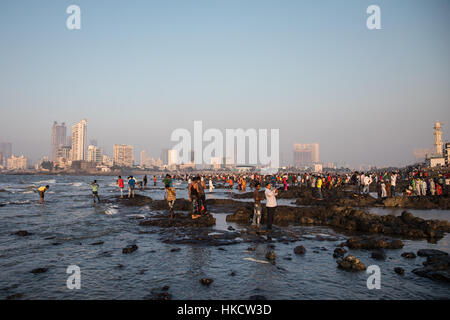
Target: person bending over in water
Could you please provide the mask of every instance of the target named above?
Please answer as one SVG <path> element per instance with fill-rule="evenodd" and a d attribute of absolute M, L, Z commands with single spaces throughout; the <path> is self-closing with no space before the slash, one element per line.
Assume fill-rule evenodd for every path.
<path fill-rule="evenodd" d="M 40 199 L 40 200 L 41 205 L 44 201 L 44 197 L 45 193 L 49 188 L 49 185 L 45 185 L 47 186 L 42 186 L 37 189 L 38 193 L 39 191 Z"/>
<path fill-rule="evenodd" d="M 96 202 L 95 198 L 96 199 L 97 198 L 99 203 L 100 203 L 100 199 L 98 193 L 99 185 L 97 184 L 97 180 L 94 180 L 91 184 L 90 186 L 92 190 L 93 200 L 95 204 Z"/>

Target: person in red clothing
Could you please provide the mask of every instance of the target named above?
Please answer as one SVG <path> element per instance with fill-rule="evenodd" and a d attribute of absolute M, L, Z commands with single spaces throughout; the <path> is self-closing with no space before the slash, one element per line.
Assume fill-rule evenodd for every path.
<path fill-rule="evenodd" d="M 123 198 L 123 194 L 124 182 L 122 178 L 120 177 L 122 176 L 119 176 L 117 182 L 118 186 L 120 190 L 121 196 L 121 198 Z"/>
<path fill-rule="evenodd" d="M 442 188 L 440 184 L 436 184 L 435 188 L 436 190 L 436 195 L 440 196 L 441 194 L 442 196 Z"/>

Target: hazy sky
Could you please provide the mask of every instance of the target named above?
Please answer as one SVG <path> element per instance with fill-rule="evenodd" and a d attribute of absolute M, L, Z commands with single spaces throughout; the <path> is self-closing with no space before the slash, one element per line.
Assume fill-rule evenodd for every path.
<path fill-rule="evenodd" d="M 0 141 L 11 141 L 16 154 L 24 154 L 34 160 L 50 153 L 51 127 L 54 120 L 71 125 L 83 118 L 88 118 L 88 139 L 96 139 L 108 154 L 115 142 L 136 146 L 136 157 L 144 147 L 152 156 L 159 156 L 161 149 L 170 145 L 170 134 L 176 127 L 192 130 L 194 120 L 202 120 L 205 128 L 279 128 L 281 150 L 285 159 L 292 160 L 292 143 L 320 142 L 320 159 L 325 163 L 331 161 L 350 164 L 401 165 L 413 162 L 413 148 L 433 146 L 432 128 L 436 120 L 445 121 L 443 139 L 450 137 L 450 0 L 370 0 L 329 0 L 287 1 L 243 0 L 115 1 L 111 0 L 35 1 L 1 0 L 0 8 Z M 368 30 L 366 8 L 372 4 L 380 5 L 382 30 Z M 81 30 L 68 30 L 66 9 L 71 3 L 81 7 Z"/>

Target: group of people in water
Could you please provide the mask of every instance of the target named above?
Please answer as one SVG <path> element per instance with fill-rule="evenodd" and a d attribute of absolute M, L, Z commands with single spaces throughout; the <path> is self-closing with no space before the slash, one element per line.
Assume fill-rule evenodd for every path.
<path fill-rule="evenodd" d="M 371 185 L 375 184 L 379 199 L 396 196 L 398 183 L 400 179 L 406 187 L 403 192 L 403 196 L 439 196 L 443 194 L 443 187 L 448 190 L 450 182 L 449 174 L 440 174 L 436 177 L 428 176 L 427 172 L 413 171 L 407 173 L 395 172 L 360 172 L 356 171 L 351 173 L 335 174 L 321 174 L 309 173 L 295 174 L 281 173 L 276 175 L 244 174 L 233 174 L 199 175 L 192 176 L 188 174 L 171 176 L 167 173 L 162 180 L 165 190 L 165 197 L 170 213 L 170 222 L 175 219 L 174 207 L 176 200 L 176 190 L 174 186 L 174 180 L 186 181 L 188 185 L 188 194 L 189 200 L 192 204 L 192 219 L 197 219 L 208 214 L 205 192 L 207 189 L 211 193 L 216 188 L 213 183 L 219 184 L 232 192 L 236 183 L 238 190 L 245 192 L 248 187 L 253 188 L 254 209 L 250 222 L 259 228 L 262 220 L 262 201 L 266 200 L 266 210 L 267 214 L 266 225 L 270 231 L 277 204 L 276 198 L 279 190 L 287 190 L 292 187 L 302 187 L 311 188 L 313 196 L 318 200 L 324 200 L 322 189 L 329 190 L 353 185 L 354 194 L 369 195 Z M 131 174 L 126 180 L 128 192 L 127 197 L 134 198 L 136 188 L 143 190 L 147 188 L 148 179 L 146 175 L 139 181 Z M 100 202 L 99 185 L 95 179 L 90 185 L 94 203 Z M 125 180 L 119 175 L 115 183 L 120 191 L 120 198 L 124 198 Z M 40 196 L 40 203 L 44 202 L 45 193 L 51 187 L 47 184 L 36 189 Z M 261 187 L 265 187 L 264 196 L 260 196 Z M 156 187 L 158 178 L 154 174 L 153 181 Z M 205 182 L 208 181 L 208 188 Z"/>

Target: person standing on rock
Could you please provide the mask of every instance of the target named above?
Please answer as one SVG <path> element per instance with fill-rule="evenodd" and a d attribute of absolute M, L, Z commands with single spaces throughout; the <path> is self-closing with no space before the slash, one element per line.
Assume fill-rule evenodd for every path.
<path fill-rule="evenodd" d="M 387 197 L 386 186 L 385 182 L 383 181 L 385 180 L 381 180 L 381 198 L 384 199 Z"/>
<path fill-rule="evenodd" d="M 267 216 L 267 220 L 266 222 L 267 226 L 267 230 L 271 230 L 274 216 L 277 205 L 276 197 L 278 193 L 277 189 L 273 190 L 272 191 L 272 186 L 270 183 L 266 186 L 265 193 L 266 202 Z"/>
<path fill-rule="evenodd" d="M 397 174 L 393 172 L 392 174 L 391 172 L 391 178 L 390 176 L 391 184 L 391 196 L 394 197 L 395 197 L 396 193 L 396 189 L 395 191 L 396 186 Z"/>
<path fill-rule="evenodd" d="M 322 189 L 322 185 L 323 181 L 321 177 L 318 177 L 316 183 L 316 187 L 319 201 L 320 200 L 324 199 L 323 198 Z"/>
<path fill-rule="evenodd" d="M 254 195 L 253 194 L 254 200 L 254 208 L 252 225 L 256 225 L 256 226 L 259 230 L 260 226 L 261 219 L 262 213 L 262 208 L 261 201 L 265 199 L 259 195 L 260 187 L 261 187 L 259 183 L 258 182 L 255 186 Z"/>
<path fill-rule="evenodd" d="M 364 178 L 364 185 L 363 194 L 369 194 L 370 186 L 370 185 L 372 182 L 372 178 L 370 176 L 366 175 Z"/>
<path fill-rule="evenodd" d="M 154 175 L 153 178 L 154 182 L 154 186 L 156 186 L 157 180 L 156 175 Z"/>
<path fill-rule="evenodd" d="M 210 178 L 209 181 L 209 192 L 212 193 L 214 188 L 213 181 L 212 183 L 212 178 Z"/>
<path fill-rule="evenodd" d="M 120 190 L 121 195 L 120 198 L 123 198 L 123 194 L 124 182 L 121 176 L 118 176 L 118 178 L 117 183 Z"/>
<path fill-rule="evenodd" d="M 192 204 L 192 216 L 191 214 L 192 219 L 196 219 L 200 217 L 199 212 L 199 194 L 197 190 L 196 183 L 196 179 L 194 178 L 192 182 L 189 185 L 188 190 L 189 200 Z"/>
<path fill-rule="evenodd" d="M 135 191 L 136 179 L 132 176 L 131 175 L 128 179 L 128 198 L 132 197 L 133 199 L 135 195 L 135 193 L 134 189 Z"/>
<path fill-rule="evenodd" d="M 40 196 L 40 203 L 41 205 L 44 201 L 45 192 L 49 189 L 49 185 L 45 185 L 47 186 L 42 186 L 37 189 L 38 192 Z"/>

